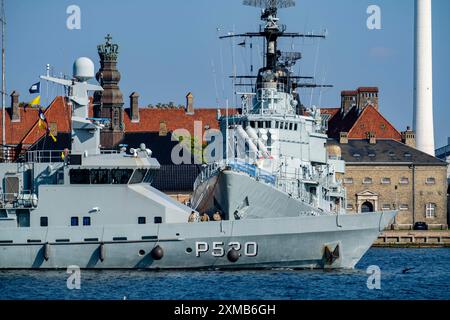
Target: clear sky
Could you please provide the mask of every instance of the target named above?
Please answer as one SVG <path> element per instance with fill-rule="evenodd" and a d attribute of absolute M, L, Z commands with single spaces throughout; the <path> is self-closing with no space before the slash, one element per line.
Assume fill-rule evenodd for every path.
<path fill-rule="evenodd" d="M 218 41 L 216 35 L 231 32 L 257 31 L 259 24 L 259 9 L 241 6 L 242 0 L 124 0 L 5 0 L 7 23 L 7 91 L 18 90 L 23 101 L 29 101 L 28 89 L 45 71 L 46 63 L 52 64 L 52 73 L 71 75 L 72 62 L 79 56 L 90 57 L 98 65 L 97 45 L 103 42 L 106 34 L 111 33 L 114 41 L 120 45 L 119 68 L 122 74 L 120 85 L 125 97 L 125 106 L 129 104 L 128 96 L 134 91 L 140 92 L 140 106 L 172 101 L 184 105 L 186 92 L 193 91 L 196 107 L 213 107 L 224 104 L 225 95 L 234 103 L 229 75 L 233 74 L 232 41 Z M 295 8 L 280 10 L 280 17 L 290 31 L 306 32 L 328 30 L 328 39 L 319 41 L 283 40 L 281 49 L 288 51 L 302 51 L 303 58 L 296 70 L 305 75 L 316 75 L 316 82 L 335 85 L 332 89 L 309 91 L 303 91 L 302 100 L 305 105 L 313 104 L 325 107 L 336 107 L 340 105 L 340 90 L 355 89 L 360 86 L 378 86 L 380 90 L 380 107 L 383 114 L 401 131 L 412 124 L 413 108 L 413 40 L 414 0 L 298 0 Z M 433 0 L 434 80 L 434 104 L 436 147 L 446 144 L 450 131 L 449 93 L 450 89 L 450 0 Z M 246 47 L 235 46 L 234 55 L 238 74 L 249 73 L 249 65 L 252 60 L 256 71 L 262 60 L 257 50 L 263 46 L 254 39 L 252 51 L 247 41 Z M 66 8 L 73 3 L 81 8 L 81 30 L 69 30 L 66 25 L 67 17 Z M 369 30 L 365 24 L 369 15 L 365 12 L 370 4 L 381 7 L 381 30 Z M 48 100 L 63 92 L 59 89 L 50 86 Z M 47 91 L 44 83 L 42 95 L 46 102 Z"/>

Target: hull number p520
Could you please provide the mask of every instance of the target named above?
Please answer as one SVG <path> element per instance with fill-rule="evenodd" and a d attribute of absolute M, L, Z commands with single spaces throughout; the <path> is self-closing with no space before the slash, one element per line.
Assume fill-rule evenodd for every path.
<path fill-rule="evenodd" d="M 223 257 L 229 250 L 233 248 L 234 250 L 238 251 L 242 254 L 249 257 L 253 257 L 257 256 L 258 250 L 258 246 L 256 242 L 247 242 L 243 244 L 236 242 L 230 242 L 226 247 L 224 242 L 213 242 L 211 245 L 206 242 L 196 242 L 195 247 L 195 253 L 197 257 L 200 257 L 202 253 L 206 253 L 211 251 L 212 256 L 217 257 Z"/>

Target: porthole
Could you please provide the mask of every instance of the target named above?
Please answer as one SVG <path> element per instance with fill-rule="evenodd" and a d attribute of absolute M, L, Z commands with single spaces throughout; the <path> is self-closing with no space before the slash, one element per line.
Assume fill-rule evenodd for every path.
<path fill-rule="evenodd" d="M 139 256 L 144 256 L 146 252 L 145 251 L 141 249 L 140 251 L 139 249 Z"/>
<path fill-rule="evenodd" d="M 193 249 L 192 251 L 192 248 L 188 247 L 187 249 L 186 247 L 186 253 L 188 253 L 188 254 L 192 253 Z"/>

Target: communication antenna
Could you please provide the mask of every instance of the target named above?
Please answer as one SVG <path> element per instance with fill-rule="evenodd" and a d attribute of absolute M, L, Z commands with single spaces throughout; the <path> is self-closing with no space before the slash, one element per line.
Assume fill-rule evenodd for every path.
<path fill-rule="evenodd" d="M 285 8 L 294 7 L 295 5 L 295 0 L 243 0 L 243 4 L 248 6 L 257 7 L 265 9 L 278 8 Z"/>

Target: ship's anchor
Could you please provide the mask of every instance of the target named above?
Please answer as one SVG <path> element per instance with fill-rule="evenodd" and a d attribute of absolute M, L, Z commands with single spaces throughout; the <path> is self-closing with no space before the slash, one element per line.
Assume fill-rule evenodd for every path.
<path fill-rule="evenodd" d="M 324 258 L 328 265 L 332 265 L 340 256 L 340 252 L 339 243 L 332 252 L 328 246 L 325 246 Z"/>

